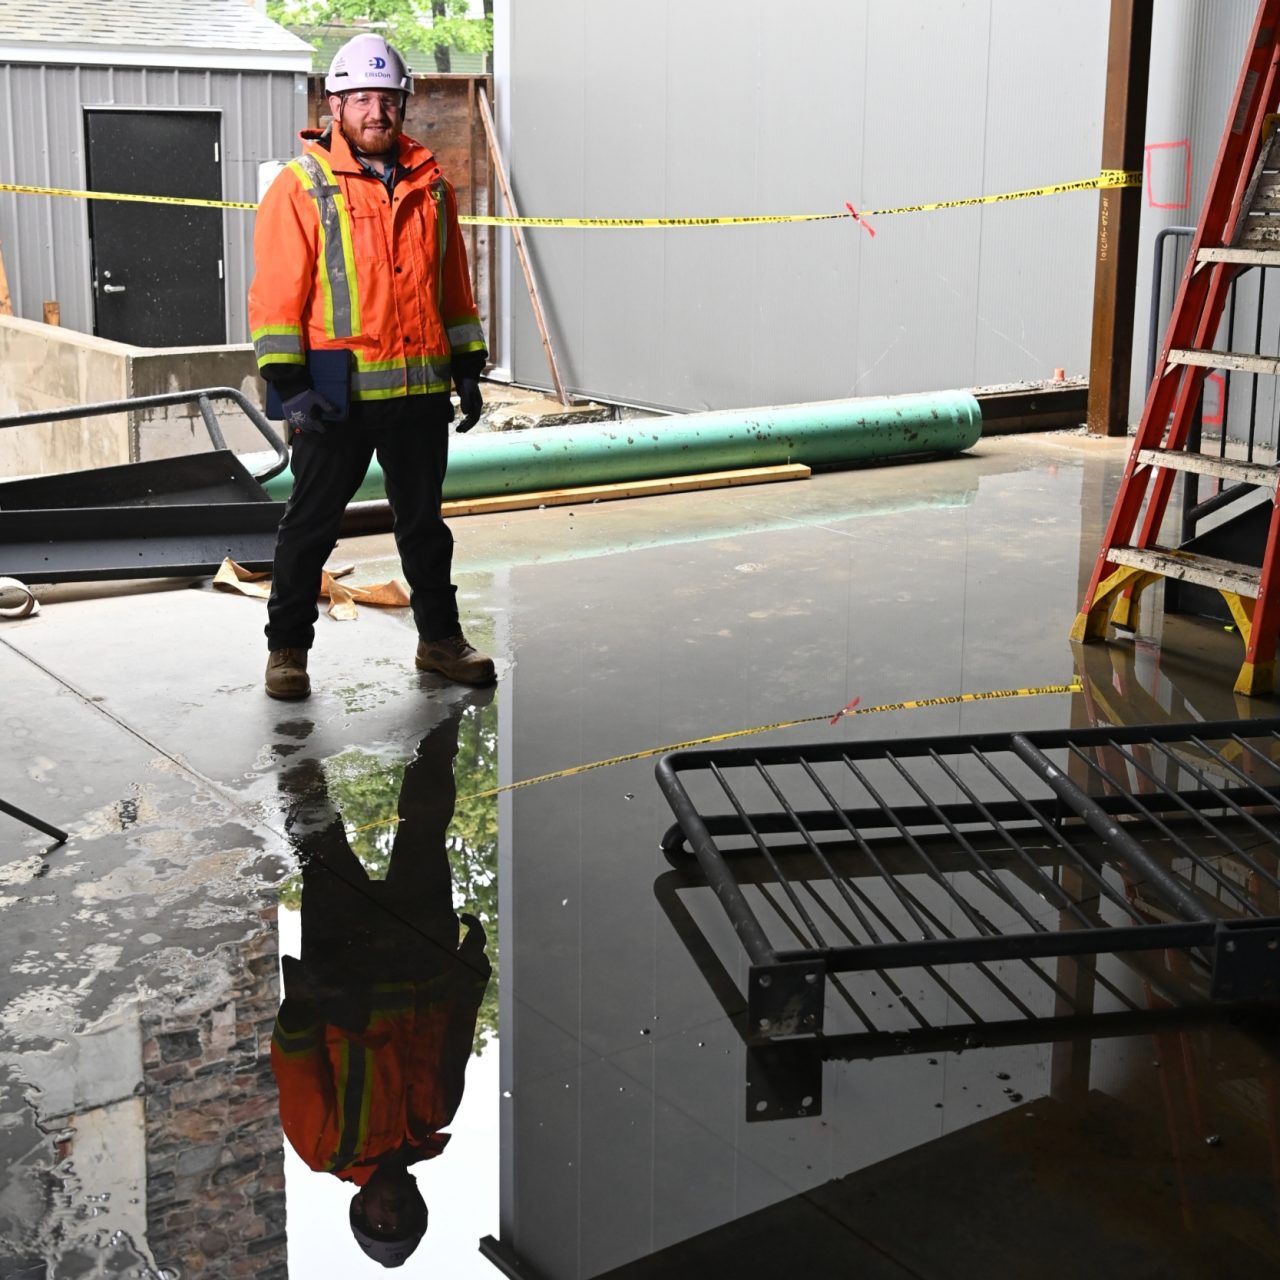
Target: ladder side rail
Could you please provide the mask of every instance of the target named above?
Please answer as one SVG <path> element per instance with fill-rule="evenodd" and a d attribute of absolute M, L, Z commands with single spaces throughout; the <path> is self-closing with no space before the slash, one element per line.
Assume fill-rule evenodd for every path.
<path fill-rule="evenodd" d="M 1255 27 L 1254 45 L 1242 73 L 1238 94 L 1244 95 L 1250 75 L 1256 76 L 1248 103 L 1238 98 L 1235 119 L 1224 135 L 1217 164 L 1230 167 L 1217 169 L 1187 265 L 1190 270 L 1206 271 L 1197 258 L 1204 239 L 1212 233 L 1218 243 L 1228 243 L 1234 235 L 1266 141 L 1263 135 L 1266 118 L 1280 106 L 1277 96 L 1280 85 L 1280 29 L 1280 0 L 1263 0 Z M 1212 344 L 1220 326 L 1230 289 L 1242 269 L 1238 264 L 1214 263 L 1208 266 L 1209 284 L 1202 308 L 1198 311 L 1192 348 L 1204 349 Z M 1181 378 L 1164 448 L 1173 451 L 1185 448 L 1193 414 L 1209 370 L 1191 366 Z M 1155 544 L 1173 487 L 1176 473 L 1163 468 L 1156 471 L 1143 521 L 1135 545 L 1145 548 Z M 1138 437 L 1152 436 L 1165 425 L 1159 417 L 1148 424 L 1145 415 Z M 1231 190 L 1231 205 L 1224 225 L 1215 219 L 1227 190 Z M 1247 156 L 1254 161 L 1245 166 Z"/>
<path fill-rule="evenodd" d="M 1168 451 L 1179 451 L 1185 448 L 1194 415 L 1209 369 L 1203 366 L 1185 366 L 1163 446 Z M 1194 347 L 1201 348 L 1211 341 L 1219 325 L 1228 294 L 1239 269 L 1235 264 L 1214 263 L 1209 270 L 1210 285 L 1195 337 Z M 1170 468 L 1154 468 L 1154 479 L 1150 484 L 1150 498 L 1140 530 L 1132 545 L 1144 548 L 1151 547 L 1158 536 L 1177 473 Z"/>
<path fill-rule="evenodd" d="M 1198 387 L 1209 370 L 1189 366 L 1171 366 L 1163 359 L 1163 366 L 1151 386 L 1141 426 L 1128 457 L 1108 522 L 1104 531 L 1101 547 L 1081 608 L 1082 613 L 1088 613 L 1093 606 L 1099 587 L 1119 566 L 1109 558 L 1112 547 L 1130 545 L 1156 468 L 1139 460 L 1140 453 L 1149 448 L 1159 448 L 1163 440 L 1164 430 L 1151 433 L 1150 424 L 1168 421 L 1175 398 L 1189 378 L 1197 376 Z M 1205 279 L 1193 283 L 1207 287 L 1207 273 L 1200 273 Z M 1156 435 L 1154 441 L 1148 443 L 1143 432 Z M 1165 357 L 1169 348 L 1166 340 Z"/>
<path fill-rule="evenodd" d="M 1280 502 L 1274 500 L 1253 618 L 1246 641 L 1245 661 L 1236 686 L 1236 691 L 1249 694 L 1270 691 L 1273 686 L 1277 636 L 1280 632 L 1280 555 L 1276 552 L 1280 539 Z"/>
<path fill-rule="evenodd" d="M 1187 339 L 1200 328 L 1205 304 L 1218 291 L 1211 286 L 1222 278 L 1218 270 L 1205 270 L 1198 262 L 1199 251 L 1210 234 L 1210 222 L 1218 243 L 1225 243 L 1230 221 L 1220 214 L 1230 192 L 1230 210 L 1237 213 L 1252 173 L 1243 171 L 1246 154 L 1256 152 L 1266 113 L 1258 107 L 1269 104 L 1276 91 L 1277 28 L 1280 24 L 1280 0 L 1261 0 L 1232 102 L 1233 115 L 1223 133 L 1210 184 L 1172 310 L 1157 373 L 1149 387 L 1138 432 L 1125 469 L 1081 611 L 1084 617 L 1092 608 L 1101 582 L 1118 567 L 1108 559 L 1111 548 L 1129 542 L 1140 514 L 1153 468 L 1140 466 L 1136 458 L 1140 449 L 1160 447 L 1174 403 L 1193 403 L 1188 380 L 1194 380 L 1198 389 L 1206 372 L 1168 365 L 1170 349 L 1192 345 Z"/>
<path fill-rule="evenodd" d="M 1189 340 L 1208 289 L 1206 280 L 1195 290 L 1192 285 L 1201 275 L 1198 252 L 1207 245 L 1226 245 L 1239 219 L 1241 206 L 1252 177 L 1252 165 L 1245 167 L 1245 157 L 1260 155 L 1261 133 L 1266 116 L 1275 110 L 1276 80 L 1277 32 L 1280 27 L 1280 0 L 1261 0 L 1254 24 L 1248 55 L 1243 64 L 1231 103 L 1235 115 L 1226 123 L 1186 263 L 1174 301 L 1158 368 L 1163 374 L 1170 350 L 1194 344 Z M 1243 101 L 1250 77 L 1255 77 L 1254 90 L 1247 104 Z M 1225 217 L 1215 217 L 1230 193 L 1230 206 Z M 1148 395 L 1146 404 L 1149 409 L 1154 396 Z"/>

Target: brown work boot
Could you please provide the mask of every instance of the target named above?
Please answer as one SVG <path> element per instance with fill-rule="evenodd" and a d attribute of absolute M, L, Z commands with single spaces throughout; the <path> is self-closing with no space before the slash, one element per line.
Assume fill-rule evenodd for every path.
<path fill-rule="evenodd" d="M 419 640 L 414 663 L 419 669 L 437 673 L 454 682 L 473 685 L 487 685 L 497 680 L 493 660 L 477 650 L 459 633 L 451 637 L 435 640 Z"/>
<path fill-rule="evenodd" d="M 267 694 L 272 698 L 284 700 L 294 700 L 306 698 L 310 692 L 310 681 L 307 671 L 308 652 L 304 648 L 283 648 L 270 651 L 266 670 L 265 685 Z"/>

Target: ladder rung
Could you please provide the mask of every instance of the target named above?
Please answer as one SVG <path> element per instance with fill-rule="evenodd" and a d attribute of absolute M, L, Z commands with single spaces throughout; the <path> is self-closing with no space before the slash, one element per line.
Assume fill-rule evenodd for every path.
<path fill-rule="evenodd" d="M 1156 547 L 1144 549 L 1117 545 L 1106 552 L 1107 559 L 1115 564 L 1146 570 L 1164 577 L 1230 592 L 1256 599 L 1261 577 L 1260 569 L 1210 557 Z"/>
<path fill-rule="evenodd" d="M 1263 249 L 1280 243 L 1280 220 L 1268 216 L 1248 217 L 1238 239 L 1238 247 L 1245 247 Z"/>
<path fill-rule="evenodd" d="M 1280 357 L 1210 350 L 1188 349 L 1174 349 L 1169 352 L 1168 364 L 1204 367 L 1217 370 L 1232 370 L 1271 375 L 1280 375 Z"/>
<path fill-rule="evenodd" d="M 1280 248 L 1270 249 L 1244 248 L 1230 246 L 1226 247 L 1208 247 L 1200 249 L 1196 260 L 1201 263 L 1218 262 L 1232 263 L 1250 266 L 1280 266 Z"/>
<path fill-rule="evenodd" d="M 1211 476 L 1226 480 L 1264 487 L 1275 493 L 1280 472 L 1280 466 L 1258 463 L 1191 452 L 1160 449 L 1138 451 L 1138 461 L 1145 465 Z"/>

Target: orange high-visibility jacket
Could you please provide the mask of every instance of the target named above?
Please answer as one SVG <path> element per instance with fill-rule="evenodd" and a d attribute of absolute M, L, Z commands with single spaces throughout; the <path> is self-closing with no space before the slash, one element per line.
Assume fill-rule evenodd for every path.
<path fill-rule="evenodd" d="M 289 163 L 271 184 L 257 212 L 254 242 L 256 272 L 248 294 L 250 328 L 258 365 L 304 365 L 307 350 L 344 348 L 354 353 L 351 399 L 373 400 L 449 391 L 452 361 L 465 353 L 484 352 L 485 344 L 471 288 L 454 193 L 430 150 L 406 136 L 400 138 L 399 162 L 404 170 L 389 195 L 384 183 L 363 169 L 340 130 L 302 132 L 303 155 Z"/>
<path fill-rule="evenodd" d="M 271 1046 L 272 1068 L 277 1081 L 281 1124 L 292 1147 L 308 1166 L 362 1186 L 370 1179 L 380 1157 L 403 1149 L 413 1153 L 413 1161 L 429 1159 L 441 1153 L 450 1136 L 439 1132 L 451 1121 L 462 1098 L 466 1065 L 472 1050 L 477 1015 L 490 969 L 484 959 L 478 973 L 462 966 L 424 982 L 381 983 L 370 989 L 371 1010 L 367 1027 L 359 1031 L 335 1026 L 305 1004 L 313 1016 L 290 1014 L 287 999 L 278 1016 Z"/>

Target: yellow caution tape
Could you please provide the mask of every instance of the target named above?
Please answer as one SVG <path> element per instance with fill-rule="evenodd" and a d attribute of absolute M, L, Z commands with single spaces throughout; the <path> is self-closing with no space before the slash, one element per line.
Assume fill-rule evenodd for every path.
<path fill-rule="evenodd" d="M 998 194 L 877 210 L 858 210 L 858 216 L 886 216 L 999 203 L 1048 196 L 1082 190 L 1139 187 L 1144 183 L 1142 171 L 1103 170 L 1094 178 Z"/>
<path fill-rule="evenodd" d="M 591 771 L 645 759 L 675 751 L 716 744 L 747 736 L 826 721 L 831 723 L 849 717 L 1014 698 L 1083 692 L 1078 678 L 1069 683 L 951 695 L 884 704 L 863 708 L 851 703 L 833 716 L 829 713 L 755 726 L 625 754 L 517 781 L 461 797 L 460 800 L 482 799 L 551 781 L 565 779 Z M 357 832 L 398 823 L 401 819 L 397 816 L 353 828 Z"/>
<path fill-rule="evenodd" d="M 460 224 L 505 227 L 593 229 L 638 229 L 798 223 L 850 218 L 848 211 L 805 214 L 702 217 L 611 218 L 607 217 L 508 217 L 484 215 L 459 215 Z M 883 209 L 857 210 L 856 218 L 925 212 L 1022 200 L 1084 190 L 1142 186 L 1141 171 L 1103 170 L 1097 177 L 1005 193 Z M 164 204 L 213 209 L 256 210 L 256 203 L 141 194 L 119 193 L 0 183 L 0 192 L 61 197 Z"/>
<path fill-rule="evenodd" d="M 252 211 L 258 208 L 257 203 L 245 202 L 219 201 L 171 196 L 105 192 L 85 190 L 64 189 L 17 184 L 0 184 L 0 191 L 24 194 L 149 203 L 168 204 L 197 207 L 247 210 Z"/>
<path fill-rule="evenodd" d="M 594 218 L 506 217 L 459 215 L 460 224 L 479 225 L 590 229 L 625 229 L 767 224 L 805 222 L 850 218 L 849 212 L 721 217 Z M 1076 191 L 1107 188 L 1140 187 L 1144 181 L 1141 171 L 1105 170 L 1094 178 L 990 195 L 880 209 L 859 209 L 854 216 L 859 219 L 993 204 L 1042 197 Z"/>

